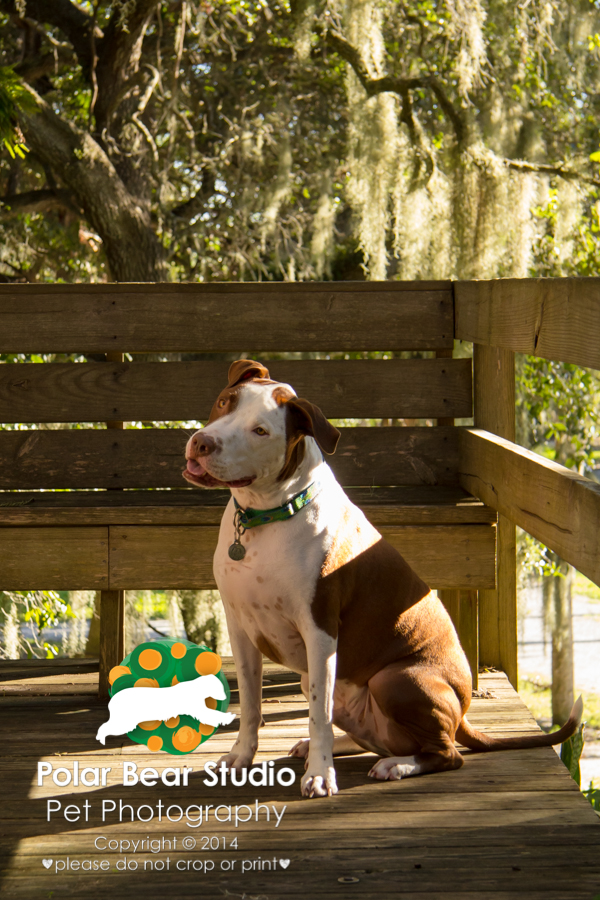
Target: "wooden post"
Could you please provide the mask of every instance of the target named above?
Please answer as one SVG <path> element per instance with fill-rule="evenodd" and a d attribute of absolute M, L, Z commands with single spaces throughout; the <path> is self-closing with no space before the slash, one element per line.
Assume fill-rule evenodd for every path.
<path fill-rule="evenodd" d="M 109 591 L 100 591 L 100 641 L 99 664 L 99 697 L 106 700 L 108 696 L 108 675 L 111 668 L 120 663 L 124 655 L 124 612 L 125 600 L 124 591 Z M 106 357 L 106 362 L 123 362 L 124 356 L 122 352 L 107 352 Z M 124 423 L 116 420 L 108 420 L 106 424 L 107 429 L 124 429 Z M 120 488 L 110 488 L 107 490 L 123 490 Z M 110 551 L 110 527 L 109 529 L 109 553 Z"/>
<path fill-rule="evenodd" d="M 479 648 L 478 619 L 478 600 L 477 591 L 461 590 L 438 590 L 438 595 L 451 617 L 470 665 L 474 689 L 478 688 Z M 453 426 L 455 422 L 453 417 L 443 417 L 437 419 L 437 426 Z M 436 350 L 436 358 L 452 358 L 454 352 L 450 349 Z"/>
<path fill-rule="evenodd" d="M 479 648 L 478 621 L 478 592 L 474 590 L 446 590 L 437 590 L 438 596 L 444 605 L 452 620 L 457 632 L 471 670 L 473 686 L 474 691 L 478 688 Z"/>
<path fill-rule="evenodd" d="M 498 521 L 497 540 L 497 590 L 480 590 L 479 595 L 480 608 L 479 629 L 480 664 L 504 670 L 513 687 L 518 688 L 517 651 L 516 541 L 516 526 L 500 514 Z M 474 343 L 474 425 L 509 440 L 515 441 L 515 372 L 514 351 Z"/>
<path fill-rule="evenodd" d="M 120 590 L 108 591 L 100 591 L 100 656 L 99 679 L 99 699 L 108 699 L 108 676 L 110 669 L 119 664 L 124 656 L 124 591 Z"/>

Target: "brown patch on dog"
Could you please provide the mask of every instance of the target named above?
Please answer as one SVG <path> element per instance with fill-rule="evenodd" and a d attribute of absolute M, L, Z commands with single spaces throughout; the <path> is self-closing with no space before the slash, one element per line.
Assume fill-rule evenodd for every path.
<path fill-rule="evenodd" d="M 320 408 L 306 400 L 298 397 L 288 388 L 281 385 L 274 389 L 272 395 L 278 406 L 285 406 L 286 414 L 286 457 L 284 465 L 278 476 L 279 481 L 291 477 L 304 456 L 304 436 L 313 437 L 322 451 L 330 455 L 334 453 L 341 433 L 326 418 Z"/>
<path fill-rule="evenodd" d="M 258 361 L 243 359 L 232 362 L 228 374 L 228 385 L 218 396 L 213 406 L 209 417 L 208 424 L 234 411 L 239 401 L 239 393 L 244 384 L 250 381 L 262 384 L 278 384 L 271 380 L 268 369 Z"/>
<path fill-rule="evenodd" d="M 228 373 L 228 386 L 232 387 L 244 381 L 253 380 L 266 380 L 271 378 L 268 369 L 261 363 L 257 361 L 248 359 L 241 359 L 233 362 L 230 367 Z"/>
<path fill-rule="evenodd" d="M 274 389 L 272 395 L 278 406 L 285 406 L 286 418 L 286 452 L 284 464 L 277 477 L 277 481 L 284 481 L 292 477 L 304 458 L 305 452 L 305 443 L 304 438 L 308 436 L 313 437 L 322 451 L 329 454 L 334 452 L 340 435 L 339 431 L 328 421 L 320 409 L 308 401 L 297 397 L 289 388 L 280 385 Z"/>
<path fill-rule="evenodd" d="M 305 450 L 304 434 L 297 429 L 289 408 L 287 405 L 295 396 L 292 390 L 284 386 L 280 385 L 273 390 L 272 395 L 278 406 L 285 406 L 286 422 L 286 446 L 285 461 L 277 477 L 278 482 L 285 481 L 292 477 L 304 458 Z"/>
<path fill-rule="evenodd" d="M 233 388 L 225 388 L 218 396 L 212 408 L 207 424 L 210 424 L 220 418 L 233 412 L 239 403 L 239 396 L 240 386 Z"/>
<path fill-rule="evenodd" d="M 424 652 L 431 661 L 437 658 L 440 648 L 448 648 L 452 627 L 445 615 L 439 616 L 439 601 L 430 596 L 429 588 L 417 575 L 399 553 L 376 532 L 361 535 L 351 509 L 347 508 L 334 543 L 323 564 L 310 608 L 316 625 L 332 637 L 338 637 L 337 677 L 363 686 L 376 672 L 395 661 Z"/>
<path fill-rule="evenodd" d="M 264 635 L 259 634 L 255 641 L 257 648 L 272 661 L 279 664 L 284 663 L 277 648 L 272 644 L 269 641 Z"/>

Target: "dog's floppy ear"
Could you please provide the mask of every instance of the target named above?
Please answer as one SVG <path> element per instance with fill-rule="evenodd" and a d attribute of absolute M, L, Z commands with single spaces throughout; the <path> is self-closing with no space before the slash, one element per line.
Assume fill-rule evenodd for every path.
<path fill-rule="evenodd" d="M 228 387 L 233 387 L 242 382 L 256 378 L 263 378 L 270 379 L 269 370 L 259 362 L 247 359 L 241 359 L 232 363 L 229 369 L 228 376 Z"/>
<path fill-rule="evenodd" d="M 330 455 L 334 453 L 340 436 L 338 429 L 329 422 L 319 407 L 302 398 L 293 397 L 286 401 L 286 407 L 292 417 L 295 426 L 300 433 L 313 437 L 322 451 Z"/>

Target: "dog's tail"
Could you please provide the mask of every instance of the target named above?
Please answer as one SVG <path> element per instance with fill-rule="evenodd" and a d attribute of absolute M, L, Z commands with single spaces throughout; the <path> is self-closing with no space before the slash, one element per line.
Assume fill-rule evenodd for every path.
<path fill-rule="evenodd" d="M 557 731 L 548 734 L 544 733 L 506 738 L 494 738 L 477 730 L 463 717 L 456 733 L 456 739 L 467 748 L 479 752 L 508 750 L 513 749 L 526 749 L 544 746 L 550 746 L 564 742 L 577 731 L 583 714 L 583 703 L 581 695 L 574 704 L 567 722 Z"/>

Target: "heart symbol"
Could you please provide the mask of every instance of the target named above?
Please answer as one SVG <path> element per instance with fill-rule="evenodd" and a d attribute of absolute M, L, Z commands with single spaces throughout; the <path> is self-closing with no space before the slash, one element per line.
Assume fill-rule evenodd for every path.
<path fill-rule="evenodd" d="M 280 859 L 279 862 L 282 867 L 282 868 L 287 869 L 290 864 L 290 859 Z"/>
<path fill-rule="evenodd" d="M 50 859 L 44 859 L 42 860 L 43 866 L 47 869 L 49 869 L 52 865 L 54 860 Z"/>

